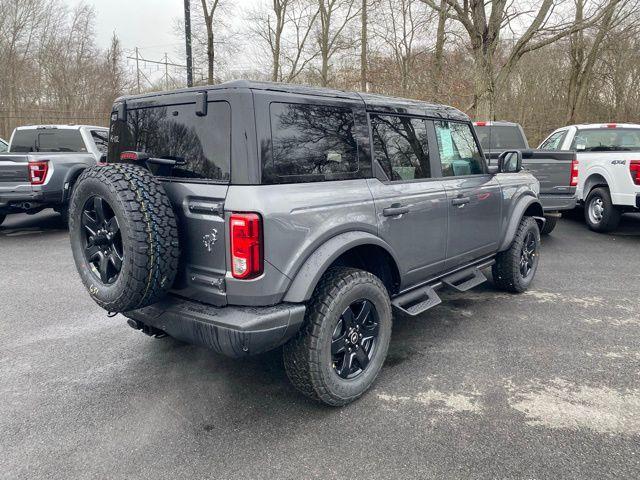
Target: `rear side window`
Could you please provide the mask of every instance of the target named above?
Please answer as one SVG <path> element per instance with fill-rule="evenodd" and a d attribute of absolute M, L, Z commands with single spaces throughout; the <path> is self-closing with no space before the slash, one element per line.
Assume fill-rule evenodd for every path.
<path fill-rule="evenodd" d="M 550 136 L 540 145 L 540 149 L 545 150 L 560 150 L 566 134 L 566 130 L 565 130 L 554 133 Z"/>
<path fill-rule="evenodd" d="M 108 131 L 104 130 L 91 130 L 91 135 L 96 147 L 101 154 L 107 154 L 108 148 Z"/>
<path fill-rule="evenodd" d="M 371 114 L 370 118 L 373 142 L 374 156 L 385 172 L 388 178 L 392 180 L 410 180 L 431 177 L 431 172 L 428 148 L 426 122 L 421 119 L 403 116 Z"/>
<path fill-rule="evenodd" d="M 619 128 L 588 129 L 578 130 L 570 148 L 573 150 L 589 152 L 608 151 L 640 151 L 640 129 Z"/>
<path fill-rule="evenodd" d="M 143 152 L 157 158 L 168 158 L 178 160 L 181 164 L 172 169 L 173 177 L 220 181 L 230 181 L 231 133 L 231 110 L 228 102 L 209 102 L 206 116 L 197 116 L 194 104 L 153 107 L 127 110 L 127 122 L 117 119 L 112 121 L 110 135 L 109 162 L 120 162 L 120 154 L 125 151 Z"/>
<path fill-rule="evenodd" d="M 471 129 L 470 124 L 448 121 L 434 121 L 442 168 L 442 176 L 461 176 L 479 174 L 484 173 L 484 163 Z"/>
<path fill-rule="evenodd" d="M 265 165 L 264 177 L 266 181 L 276 182 L 304 182 L 347 179 L 359 177 L 358 146 L 354 135 L 355 123 L 353 111 L 347 108 L 325 105 L 271 103 L 270 108 L 271 136 L 271 165 Z"/>
<path fill-rule="evenodd" d="M 29 129 L 17 130 L 13 136 L 11 146 L 11 152 L 73 152 L 78 153 L 87 152 L 87 150 L 79 130 L 75 129 L 41 128 L 43 129 Z"/>
<path fill-rule="evenodd" d="M 510 126 L 505 125 L 499 126 L 494 125 L 488 126 L 475 126 L 478 138 L 483 149 L 487 150 L 508 149 L 523 149 L 527 148 L 523 135 L 519 127 L 514 125 Z"/>

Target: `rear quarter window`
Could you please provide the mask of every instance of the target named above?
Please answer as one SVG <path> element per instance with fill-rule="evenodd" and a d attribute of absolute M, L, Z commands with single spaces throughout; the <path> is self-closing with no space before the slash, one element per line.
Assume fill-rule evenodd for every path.
<path fill-rule="evenodd" d="M 353 111 L 349 108 L 329 105 L 297 104 L 289 103 L 270 103 L 271 159 L 263 166 L 263 182 L 268 183 L 283 183 L 340 180 L 361 177 L 358 158 L 358 145 L 355 134 L 355 119 Z"/>

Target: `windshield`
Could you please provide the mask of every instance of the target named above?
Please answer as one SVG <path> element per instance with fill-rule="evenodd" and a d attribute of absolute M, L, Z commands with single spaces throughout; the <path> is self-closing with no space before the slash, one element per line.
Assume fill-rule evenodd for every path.
<path fill-rule="evenodd" d="M 622 128 L 601 128 L 597 129 L 584 129 L 577 132 L 572 144 L 572 149 L 585 152 L 612 151 L 640 151 L 640 129 Z"/>
<path fill-rule="evenodd" d="M 504 126 L 506 125 L 498 126 L 475 126 L 476 131 L 483 150 L 501 150 L 514 148 L 517 149 L 523 149 L 527 148 L 525 140 L 520 128 L 516 125 Z"/>
<path fill-rule="evenodd" d="M 79 130 L 75 129 L 61 129 L 53 128 L 43 129 L 40 128 L 36 129 L 26 129 L 16 130 L 13 136 L 11 146 L 11 152 L 75 152 L 79 153 L 83 152 L 87 152 L 87 150 Z"/>

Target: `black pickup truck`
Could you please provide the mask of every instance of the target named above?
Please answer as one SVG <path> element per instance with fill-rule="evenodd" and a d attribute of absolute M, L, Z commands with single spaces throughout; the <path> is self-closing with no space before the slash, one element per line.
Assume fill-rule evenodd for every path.
<path fill-rule="evenodd" d="M 540 192 L 539 197 L 543 207 L 546 221 L 541 233 L 548 234 L 553 230 L 562 211 L 575 209 L 576 203 L 576 194 L 578 161 L 575 152 L 539 149 L 530 149 L 522 127 L 517 123 L 501 121 L 473 123 L 485 155 L 489 164 L 497 164 L 497 159 L 503 151 L 516 149 L 522 151 L 523 168 L 529 171 L 540 182 Z"/>

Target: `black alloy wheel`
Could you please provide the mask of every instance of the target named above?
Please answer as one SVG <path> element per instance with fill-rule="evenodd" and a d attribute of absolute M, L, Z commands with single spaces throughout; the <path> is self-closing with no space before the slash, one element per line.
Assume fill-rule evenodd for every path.
<path fill-rule="evenodd" d="M 337 375 L 345 379 L 352 379 L 362 374 L 369 364 L 375 352 L 379 330 L 379 320 L 375 306 L 368 300 L 363 299 L 352 303 L 340 316 L 333 332 L 331 346 L 332 365 Z"/>
<path fill-rule="evenodd" d="M 104 285 L 113 284 L 117 279 L 122 268 L 124 256 L 122 237 L 118 220 L 112 208 L 104 198 L 97 195 L 88 199 L 84 205 L 82 213 L 81 222 L 83 233 L 85 259 L 90 266 L 93 273 Z"/>
<path fill-rule="evenodd" d="M 520 272 L 523 278 L 527 278 L 532 271 L 535 265 L 538 245 L 534 233 L 530 230 L 525 237 L 522 248 L 520 260 Z"/>

